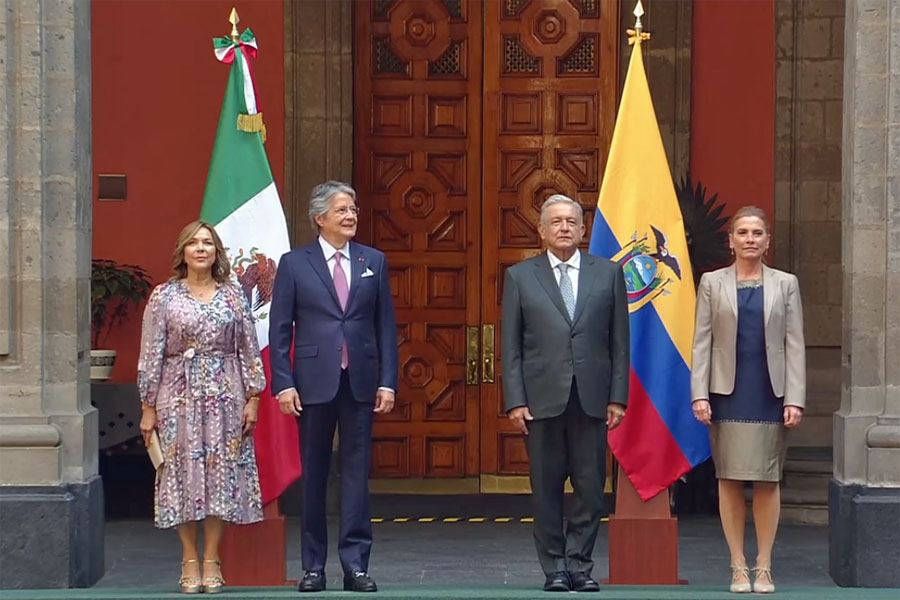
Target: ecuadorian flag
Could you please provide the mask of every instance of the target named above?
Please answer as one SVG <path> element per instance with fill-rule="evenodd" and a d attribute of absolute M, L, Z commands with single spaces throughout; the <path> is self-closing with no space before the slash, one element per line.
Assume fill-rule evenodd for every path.
<path fill-rule="evenodd" d="M 610 448 L 639 494 L 646 502 L 710 455 L 708 430 L 692 416 L 690 386 L 691 350 L 694 325 L 695 291 L 682 218 L 657 122 L 642 59 L 641 34 L 633 37 L 634 45 L 602 185 L 590 243 L 590 253 L 617 261 L 623 268 L 629 305 L 631 333 L 631 366 L 629 404 L 625 421 L 609 434 Z"/>

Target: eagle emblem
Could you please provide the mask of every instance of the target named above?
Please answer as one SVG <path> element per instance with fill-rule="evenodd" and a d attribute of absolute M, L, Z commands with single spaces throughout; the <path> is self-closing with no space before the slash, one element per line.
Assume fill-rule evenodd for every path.
<path fill-rule="evenodd" d="M 245 255 L 245 251 L 242 247 L 232 261 L 232 268 L 244 293 L 248 300 L 254 313 L 271 301 L 277 268 L 275 261 L 259 251 L 257 247 L 252 247 L 249 252 L 249 256 Z M 266 318 L 267 314 L 260 314 L 257 318 Z"/>
<path fill-rule="evenodd" d="M 676 280 L 681 280 L 681 268 L 679 259 L 669 251 L 667 237 L 663 231 L 652 225 L 648 225 L 654 238 L 651 245 L 648 233 L 639 238 L 636 231 L 631 240 L 613 259 L 622 267 L 625 279 L 626 290 L 630 311 L 634 312 L 661 295 L 667 295 L 671 293 L 666 288 Z M 668 276 L 665 271 L 671 272 Z"/>

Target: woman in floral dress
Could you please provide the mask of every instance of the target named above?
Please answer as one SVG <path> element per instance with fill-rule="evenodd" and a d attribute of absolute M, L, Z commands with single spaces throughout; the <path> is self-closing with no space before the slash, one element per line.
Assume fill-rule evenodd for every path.
<path fill-rule="evenodd" d="M 157 473 L 155 488 L 155 525 L 160 528 L 176 527 L 183 546 L 182 576 L 180 582 L 183 593 L 218 592 L 224 584 L 220 571 L 218 548 L 225 522 L 245 524 L 262 520 L 262 502 L 252 434 L 257 421 L 259 394 L 265 387 L 265 378 L 250 305 L 241 288 L 230 279 L 230 270 L 222 243 L 212 226 L 199 220 L 186 226 L 178 238 L 173 258 L 174 277 L 154 290 L 145 309 L 138 372 L 138 381 L 143 413 L 140 427 L 146 443 L 156 428 L 166 460 Z M 197 543 L 198 521 L 203 523 L 204 545 L 202 576 Z"/>

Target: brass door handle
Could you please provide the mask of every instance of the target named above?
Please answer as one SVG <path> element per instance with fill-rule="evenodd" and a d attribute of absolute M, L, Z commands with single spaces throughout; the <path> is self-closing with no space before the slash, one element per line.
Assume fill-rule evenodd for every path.
<path fill-rule="evenodd" d="M 479 365 L 480 343 L 479 327 L 475 326 L 468 326 L 467 331 L 466 371 L 466 385 L 479 385 L 478 369 Z"/>
<path fill-rule="evenodd" d="M 494 324 L 485 324 L 482 328 L 482 362 L 483 366 L 482 379 L 483 383 L 494 383 L 495 375 L 494 328 Z"/>

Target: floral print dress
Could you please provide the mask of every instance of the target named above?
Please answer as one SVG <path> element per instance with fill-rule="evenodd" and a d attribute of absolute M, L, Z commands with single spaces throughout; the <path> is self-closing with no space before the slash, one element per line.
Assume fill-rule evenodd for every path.
<path fill-rule="evenodd" d="M 248 397 L 259 393 L 265 388 L 265 377 L 250 306 L 241 289 L 232 282 L 221 284 L 208 304 L 191 297 L 185 282 L 176 279 L 155 288 L 145 309 L 138 372 L 138 384 L 141 402 L 156 407 L 158 431 L 166 461 L 156 475 L 154 507 L 156 527 L 165 528 L 214 516 L 233 523 L 250 523 L 262 520 L 262 500 L 252 435 L 243 436 L 243 411 Z"/>

